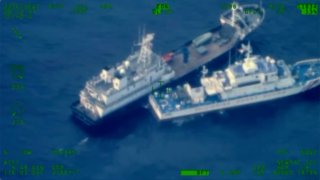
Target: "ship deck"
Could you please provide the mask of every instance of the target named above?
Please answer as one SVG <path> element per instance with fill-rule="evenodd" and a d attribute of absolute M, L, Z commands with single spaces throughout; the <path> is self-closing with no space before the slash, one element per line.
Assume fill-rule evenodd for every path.
<path fill-rule="evenodd" d="M 320 77 L 320 58 L 318 58 L 313 59 L 309 59 L 302 61 L 299 62 L 294 65 L 292 70 L 293 74 L 297 79 L 299 81 L 302 83 L 304 83 L 310 80 Z"/>
<path fill-rule="evenodd" d="M 149 102 L 151 105 L 153 110 L 157 116 L 160 121 L 173 119 L 176 118 L 202 113 L 235 107 L 244 105 L 249 104 L 276 99 L 281 97 L 298 93 L 299 89 L 301 89 L 301 85 L 294 85 L 294 86 L 277 90 L 274 90 L 262 93 L 257 93 L 249 95 L 245 95 L 240 97 L 226 100 L 222 100 L 218 98 L 218 96 L 211 97 L 207 97 L 205 101 L 201 103 L 196 104 L 188 103 L 184 105 L 177 109 L 175 105 L 181 105 L 180 101 L 173 98 L 170 95 L 164 98 L 161 98 L 153 96 L 149 96 Z"/>
<path fill-rule="evenodd" d="M 174 51 L 175 54 L 172 60 L 168 63 L 176 73 L 174 80 L 176 80 L 180 78 L 212 60 L 213 59 L 225 53 L 233 47 L 238 42 L 239 38 L 238 34 L 236 33 L 236 29 L 226 24 L 225 24 L 211 30 L 210 31 L 213 35 L 218 34 L 222 38 L 226 40 L 226 42 L 220 46 L 215 42 L 212 41 L 202 46 L 207 49 L 207 53 L 203 55 L 197 52 L 196 48 L 191 41 L 188 42 L 183 46 L 181 48 Z M 184 62 L 182 51 L 184 47 L 189 51 L 189 55 L 188 62 Z"/>

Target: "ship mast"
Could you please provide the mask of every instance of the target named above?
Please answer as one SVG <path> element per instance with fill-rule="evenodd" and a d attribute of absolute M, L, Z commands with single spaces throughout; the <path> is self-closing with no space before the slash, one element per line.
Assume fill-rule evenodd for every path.
<path fill-rule="evenodd" d="M 249 41 L 246 47 L 246 51 L 247 49 L 246 54 L 246 58 L 250 58 L 250 57 L 252 53 L 252 48 L 250 42 L 251 41 Z"/>
<path fill-rule="evenodd" d="M 247 45 L 241 44 L 241 49 L 239 50 L 241 54 L 245 53 L 245 58 L 247 59 L 251 57 L 252 52 L 252 48 L 250 42 L 249 40 Z"/>
<path fill-rule="evenodd" d="M 145 36 L 143 36 L 142 41 L 138 44 L 141 46 L 140 51 L 140 53 L 138 59 L 138 63 L 142 63 L 144 66 L 145 67 L 147 63 L 150 63 L 151 61 L 152 49 L 151 51 L 152 44 L 153 43 L 151 43 L 154 37 L 154 33 L 150 33 L 152 34 L 148 34 Z"/>
<path fill-rule="evenodd" d="M 236 26 L 236 21 L 240 21 L 245 27 L 244 29 L 248 29 L 249 27 L 247 23 L 243 18 L 242 16 L 243 12 L 243 7 L 239 5 L 239 4 L 234 1 L 232 4 L 231 11 L 231 26 L 236 27 L 240 32 L 240 39 L 243 39 L 245 36 L 246 32 L 242 32 L 240 27 L 237 24 Z M 240 14 L 236 12 L 238 11 L 237 10 L 241 12 Z"/>
<path fill-rule="evenodd" d="M 231 19 L 231 23 L 233 27 L 235 24 L 235 12 L 237 8 L 237 3 L 233 2 L 231 6 L 232 15 Z"/>
<path fill-rule="evenodd" d="M 204 66 L 202 66 L 202 71 L 201 71 L 203 79 L 208 73 L 208 69 Z"/>
<path fill-rule="evenodd" d="M 231 51 L 229 49 L 229 55 L 228 59 L 229 57 L 228 62 L 228 67 L 230 67 L 231 59 Z"/>

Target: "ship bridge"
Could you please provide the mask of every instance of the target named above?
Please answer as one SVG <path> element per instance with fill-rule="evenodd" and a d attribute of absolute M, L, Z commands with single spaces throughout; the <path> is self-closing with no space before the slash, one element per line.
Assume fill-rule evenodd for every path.
<path fill-rule="evenodd" d="M 269 57 L 264 58 L 260 56 L 255 55 L 251 55 L 251 46 L 250 46 L 248 51 L 250 52 L 246 54 L 246 58 L 243 60 L 245 61 L 237 62 L 225 70 L 225 71 L 231 86 L 234 87 L 238 87 L 250 84 L 261 83 L 263 83 L 275 81 L 278 79 L 278 75 L 279 69 L 285 69 L 285 66 L 277 66 L 276 61 L 273 59 Z"/>

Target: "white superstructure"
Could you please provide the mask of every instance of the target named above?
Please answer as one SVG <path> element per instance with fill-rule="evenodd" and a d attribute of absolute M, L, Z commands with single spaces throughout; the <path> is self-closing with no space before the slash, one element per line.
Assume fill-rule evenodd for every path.
<path fill-rule="evenodd" d="M 155 87 L 159 86 L 159 81 L 166 83 L 174 77 L 174 71 L 165 63 L 162 60 L 158 55 L 152 52 L 152 41 L 154 37 L 154 34 L 147 34 L 138 45 L 141 46 L 140 50 L 131 55 L 118 66 L 110 68 L 104 68 L 99 75 L 94 77 L 86 83 L 85 88 L 80 93 L 80 106 L 92 120 L 98 120 L 108 114 L 148 93 L 152 90 L 152 86 Z"/>
<path fill-rule="evenodd" d="M 320 85 L 320 59 L 312 59 L 299 62 L 291 67 L 287 66 L 283 60 L 276 60 L 270 57 L 263 57 L 251 54 L 252 52 L 250 44 L 247 46 L 243 46 L 242 50 L 246 53 L 244 60 L 236 62 L 225 70 L 213 72 L 211 76 L 207 76 L 207 71 L 204 67 L 202 78 L 200 80 L 202 86 L 193 88 L 189 84 L 185 84 L 183 88 L 178 88 L 170 94 L 167 94 L 162 98 L 155 96 L 149 96 L 149 101 L 153 109 L 159 120 L 164 120 L 211 111 L 218 110 L 250 104 L 276 99 L 287 96 L 293 95 L 302 92 Z"/>

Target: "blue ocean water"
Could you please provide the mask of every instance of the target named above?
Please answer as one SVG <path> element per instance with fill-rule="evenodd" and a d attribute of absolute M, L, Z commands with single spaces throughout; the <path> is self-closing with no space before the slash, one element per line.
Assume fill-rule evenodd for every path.
<path fill-rule="evenodd" d="M 0 48 L 0 129 L 1 169 L 8 168 L 3 162 L 8 159 L 19 161 L 16 176 L 4 176 L 3 170 L 0 179 L 161 179 L 319 179 L 320 141 L 320 91 L 316 89 L 310 93 L 271 102 L 225 111 L 221 113 L 209 113 L 202 116 L 189 117 L 192 121 L 181 126 L 169 124 L 158 124 L 149 109 L 145 109 L 145 102 L 141 101 L 136 104 L 137 108 L 122 117 L 121 121 L 110 127 L 103 127 L 98 134 L 87 131 L 72 120 L 69 105 L 78 99 L 78 94 L 88 79 L 100 71 L 102 67 L 122 61 L 131 51 L 131 47 L 137 40 L 139 27 L 145 25 L 147 32 L 155 32 L 154 51 L 161 53 L 176 48 L 188 40 L 216 26 L 223 10 L 220 6 L 226 1 L 210 0 L 180 0 L 167 1 L 173 10 L 173 14 L 153 16 L 152 11 L 158 1 L 131 1 L 127 0 L 91 1 L 29 1 L 40 5 L 31 19 L 6 19 L 1 10 Z M 263 3 L 267 11 L 266 18 L 263 24 L 247 38 L 251 43 L 255 52 L 285 60 L 290 63 L 309 58 L 320 57 L 320 16 L 303 16 L 296 7 L 297 3 L 305 2 L 296 0 L 271 0 Z M 294 175 L 274 175 L 280 160 L 300 160 L 300 166 L 293 166 Z M 12 106 L 20 101 L 26 111 L 23 113 L 24 125 L 12 125 Z M 180 177 L 179 172 L 183 169 L 210 169 L 210 177 Z M 61 164 L 66 168 L 79 170 L 75 175 L 52 175 L 52 165 Z M 12 78 L 10 64 L 24 65 L 24 78 L 18 81 Z M 317 170 L 317 175 L 301 175 L 301 169 L 307 160 L 313 160 L 308 169 Z M 89 10 L 84 14 L 75 14 L 71 11 L 76 4 L 86 4 Z M 56 149 L 61 150 L 74 149 L 77 154 L 69 156 L 56 155 L 51 152 Z M 44 175 L 32 176 L 32 165 L 45 165 Z M 13 91 L 10 86 L 15 82 L 21 82 L 26 87 L 23 91 Z M 29 166 L 28 175 L 20 176 L 18 170 L 23 163 Z M 200 72 L 195 72 L 178 82 L 195 81 Z M 50 3 L 64 3 L 64 9 L 50 9 L 46 6 Z M 275 7 L 283 4 L 285 8 L 283 15 L 273 8 L 272 3 Z M 112 9 L 102 9 L 98 7 L 104 3 L 112 3 Z M 32 150 L 32 155 L 24 155 L 20 152 L 26 149 Z M 14 28 L 20 32 L 22 39 L 17 38 Z M 0 9 L 9 1 L 1 0 Z M 305 150 L 310 150 L 315 153 L 306 155 Z M 237 170 L 241 173 L 232 175 L 232 170 Z M 224 64 L 209 67 L 222 68 Z M 257 1 L 241 1 L 242 4 Z M 222 62 L 228 60 L 223 57 Z"/>

